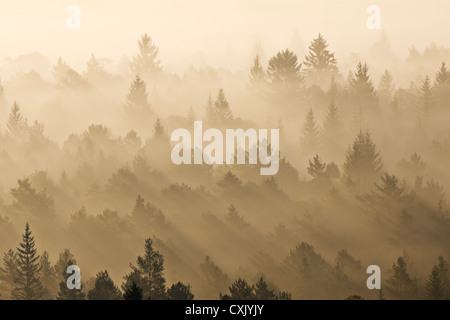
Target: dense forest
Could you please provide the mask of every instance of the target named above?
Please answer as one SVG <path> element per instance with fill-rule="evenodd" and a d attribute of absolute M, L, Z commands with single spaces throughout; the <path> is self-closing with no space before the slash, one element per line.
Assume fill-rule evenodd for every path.
<path fill-rule="evenodd" d="M 61 57 L 51 68 L 51 78 L 35 70 L 19 72 L 0 84 L 0 248 L 0 299 L 342 299 L 356 297 L 367 299 L 450 299 L 450 210 L 445 192 L 450 186 L 450 125 L 450 72 L 445 62 L 450 60 L 450 49 L 433 44 L 421 51 L 412 46 L 405 60 L 380 59 L 390 46 L 385 35 L 379 39 L 366 59 L 354 54 L 350 71 L 342 68 L 325 36 L 318 33 L 304 53 L 283 48 L 267 57 L 261 44 L 256 46 L 246 71 L 233 71 L 211 66 L 189 67 L 183 75 L 167 72 L 159 61 L 159 48 L 146 33 L 139 38 L 135 56 L 120 60 L 116 69 L 109 68 L 110 60 L 91 56 L 84 71 L 76 71 Z M 202 120 L 204 128 L 276 128 L 280 130 L 279 172 L 272 176 L 260 176 L 259 165 L 175 165 L 171 160 L 171 132 L 178 128 L 192 129 L 195 120 Z M 382 290 L 369 290 L 366 286 L 368 265 L 379 265 L 382 271 Z M 68 290 L 66 266 L 77 264 L 82 272 L 82 290 Z M 37 52 L 16 60 L 37 63 L 49 60 Z"/>

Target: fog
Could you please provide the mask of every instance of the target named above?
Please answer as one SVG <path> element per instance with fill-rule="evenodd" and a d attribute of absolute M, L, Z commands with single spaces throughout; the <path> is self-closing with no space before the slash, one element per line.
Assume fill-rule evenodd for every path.
<path fill-rule="evenodd" d="M 14 1 L 0 4 L 0 80 L 0 254 L 0 299 L 118 299 L 133 296 L 132 282 L 139 286 L 145 299 L 189 299 L 188 290 L 198 299 L 241 298 L 343 299 L 354 294 L 369 299 L 449 299 L 450 217 L 448 204 L 450 145 L 448 120 L 450 107 L 450 41 L 447 36 L 450 2 L 436 1 L 424 8 L 422 1 L 376 1 L 381 10 L 381 30 L 370 30 L 366 25 L 368 3 L 359 0 L 341 1 L 166 1 L 161 3 L 134 0 L 133 5 L 120 1 Z M 279 171 L 273 176 L 260 175 L 261 164 L 173 164 L 171 133 L 181 127 L 193 133 L 194 121 L 203 121 L 204 129 L 279 129 Z M 27 221 L 34 236 L 41 269 L 35 272 L 42 292 L 34 287 L 32 296 L 23 296 L 18 280 L 21 260 L 17 250 Z M 65 267 L 71 262 L 81 267 L 83 288 L 79 296 L 64 291 Z M 156 273 L 166 280 L 147 279 L 136 257 L 158 251 L 164 259 Z M 367 266 L 381 266 L 383 292 L 366 288 Z M 80 29 L 67 29 L 68 5 L 79 5 L 81 12 Z M 250 297 L 235 294 L 229 287 L 240 277 L 255 286 Z M 108 296 L 99 296 L 98 286 L 112 280 L 116 286 Z M 257 290 L 261 276 L 273 292 Z"/>

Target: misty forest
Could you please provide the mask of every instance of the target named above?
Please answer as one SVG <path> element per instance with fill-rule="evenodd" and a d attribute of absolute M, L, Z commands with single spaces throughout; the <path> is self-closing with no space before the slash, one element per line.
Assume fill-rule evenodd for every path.
<path fill-rule="evenodd" d="M 167 72 L 160 60 L 158 44 L 147 34 L 138 37 L 134 55 L 117 61 L 92 55 L 82 70 L 76 70 L 62 57 L 53 63 L 38 52 L 4 60 L 15 72 L 0 82 L 0 299 L 174 299 L 421 299 L 450 299 L 450 209 L 446 192 L 450 187 L 450 129 L 447 118 L 450 114 L 450 49 L 433 43 L 421 50 L 412 45 L 405 60 L 395 56 L 384 33 L 366 55 L 354 54 L 341 63 L 333 49 L 333 40 L 319 33 L 302 52 L 288 48 L 268 53 L 260 42 L 253 47 L 246 70 L 230 70 L 220 67 L 187 65 L 184 74 Z M 178 128 L 192 129 L 195 120 L 203 120 L 203 128 L 276 128 L 280 129 L 279 172 L 271 176 L 260 175 L 260 165 L 174 164 L 171 160 L 171 132 Z M 81 290 L 71 290 L 66 287 L 67 267 L 74 264 L 81 268 Z M 371 265 L 381 266 L 381 290 L 368 290 L 366 268 Z"/>

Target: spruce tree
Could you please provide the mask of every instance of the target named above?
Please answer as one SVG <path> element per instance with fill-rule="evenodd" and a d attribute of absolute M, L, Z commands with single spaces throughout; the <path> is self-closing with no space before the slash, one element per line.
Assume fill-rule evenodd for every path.
<path fill-rule="evenodd" d="M 382 160 L 380 154 L 378 152 L 369 132 L 364 133 L 360 132 L 355 139 L 351 148 L 347 152 L 344 167 L 344 172 L 347 178 L 349 178 L 355 182 L 359 180 L 362 183 L 370 181 L 370 185 L 380 176 L 383 166 Z"/>
<path fill-rule="evenodd" d="M 153 240 L 149 238 L 145 240 L 144 252 L 144 256 L 138 256 L 136 262 L 136 266 L 130 264 L 132 271 L 124 277 L 125 283 L 121 286 L 124 291 L 128 290 L 134 281 L 143 290 L 143 298 L 151 300 L 160 300 L 166 298 L 165 280 L 163 272 L 164 272 L 164 259 L 161 253 L 153 248 Z"/>
<path fill-rule="evenodd" d="M 403 257 L 399 257 L 396 263 L 393 264 L 392 269 L 392 275 L 386 279 L 386 288 L 388 291 L 394 298 L 403 300 L 404 299 L 411 299 L 415 297 L 417 293 L 417 282 L 416 278 L 412 278 L 407 271 L 407 262 Z"/>
<path fill-rule="evenodd" d="M 429 278 L 425 286 L 426 293 L 425 295 L 428 300 L 440 300 L 443 298 L 444 294 L 444 285 L 439 273 L 439 269 L 438 266 L 434 265 L 432 270 L 429 276 Z"/>
<path fill-rule="evenodd" d="M 380 80 L 378 87 L 378 95 L 380 104 L 383 108 L 387 108 L 391 103 L 393 98 L 394 90 L 393 78 L 392 77 L 388 70 L 385 70 Z"/>
<path fill-rule="evenodd" d="M 28 126 L 27 123 L 27 119 L 23 117 L 21 113 L 20 108 L 16 101 L 14 101 L 10 114 L 7 121 L 6 126 L 8 131 L 12 136 L 19 137 L 23 137 L 23 135 Z"/>
<path fill-rule="evenodd" d="M 269 60 L 267 70 L 267 76 L 269 80 L 272 85 L 283 86 L 287 87 L 296 86 L 300 84 L 302 80 L 301 77 L 300 72 L 302 64 L 298 62 L 298 58 L 295 53 L 287 49 L 279 52 Z"/>
<path fill-rule="evenodd" d="M 147 110 L 150 108 L 150 104 L 148 103 L 147 96 L 148 96 L 145 82 L 143 80 L 139 75 L 136 75 L 134 79 L 129 88 L 129 91 L 126 98 L 126 109 L 131 110 Z"/>
<path fill-rule="evenodd" d="M 191 293 L 191 288 L 190 283 L 186 285 L 180 282 L 178 282 L 174 284 L 167 290 L 167 299 L 170 300 L 193 300 L 194 296 L 192 292 Z"/>
<path fill-rule="evenodd" d="M 443 298 L 449 301 L 450 297 L 450 283 L 449 262 L 446 260 L 441 256 L 439 256 L 438 259 L 439 263 L 438 264 L 438 269 L 441 281 L 442 281 L 444 289 L 444 293 Z"/>
<path fill-rule="evenodd" d="M 162 70 L 158 56 L 159 50 L 157 46 L 153 42 L 151 38 L 148 34 L 144 34 L 138 42 L 139 51 L 137 55 L 133 57 L 131 64 L 131 69 L 134 74 L 140 74 L 144 76 L 152 76 L 160 74 Z"/>
<path fill-rule="evenodd" d="M 224 295 L 220 294 L 219 299 L 222 300 L 255 300 L 254 287 L 253 285 L 249 285 L 247 281 L 246 280 L 239 277 L 229 288 L 229 290 L 230 294 L 226 294 Z"/>
<path fill-rule="evenodd" d="M 107 270 L 98 273 L 96 277 L 94 287 L 88 293 L 88 300 L 122 300 L 122 294 L 119 289 L 114 283 L 110 277 Z"/>
<path fill-rule="evenodd" d="M 319 33 L 318 37 L 314 39 L 309 47 L 309 51 L 305 58 L 304 64 L 305 68 L 305 71 L 307 75 L 307 79 L 310 85 L 316 85 L 323 86 L 327 85 L 330 81 L 337 73 L 337 62 L 333 53 L 328 50 L 328 44 L 324 37 Z"/>
<path fill-rule="evenodd" d="M 301 144 L 306 153 L 310 153 L 315 151 L 319 148 L 320 140 L 320 133 L 317 125 L 315 119 L 313 110 L 310 108 L 307 112 L 305 121 L 303 127 L 301 140 Z"/>
<path fill-rule="evenodd" d="M 14 289 L 15 285 L 14 279 L 18 278 L 17 277 L 18 261 L 17 253 L 10 249 L 4 254 L 3 261 L 3 265 L 0 269 L 0 292 L 3 292 L 2 298 L 10 298 L 10 292 Z"/>
<path fill-rule="evenodd" d="M 214 109 L 216 114 L 216 118 L 219 123 L 223 123 L 232 119 L 233 119 L 233 115 L 228 103 L 228 102 L 225 96 L 223 89 L 220 89 L 217 95 L 216 101 L 215 101 L 214 105 Z"/>
<path fill-rule="evenodd" d="M 209 256 L 206 256 L 204 260 L 200 265 L 200 270 L 202 275 L 205 279 L 206 282 L 207 292 L 210 296 L 214 296 L 218 294 L 218 292 L 226 290 L 227 286 L 229 283 L 229 279 L 227 275 L 213 262 Z"/>
<path fill-rule="evenodd" d="M 51 265 L 47 251 L 44 251 L 40 258 L 39 263 L 40 269 L 39 276 L 43 289 L 42 299 L 47 300 L 54 299 L 56 294 L 57 288 L 57 283 L 55 275 L 54 267 Z"/>
<path fill-rule="evenodd" d="M 309 160 L 309 165 L 307 169 L 308 174 L 312 176 L 314 178 L 319 178 L 323 177 L 324 173 L 325 173 L 326 165 L 319 157 L 318 155 L 315 155 L 313 159 L 313 161 Z"/>
<path fill-rule="evenodd" d="M 39 256 L 35 247 L 35 241 L 28 223 L 26 223 L 25 232 L 22 236 L 22 242 L 17 249 L 18 266 L 17 271 L 17 276 L 14 280 L 15 286 L 11 293 L 12 298 L 18 300 L 37 300 L 41 298 L 43 289 L 39 277 Z"/>
<path fill-rule="evenodd" d="M 254 59 L 253 65 L 250 70 L 249 81 L 252 87 L 256 89 L 260 89 L 262 85 L 266 82 L 266 75 L 260 61 L 259 55 L 256 55 Z"/>
<path fill-rule="evenodd" d="M 448 107 L 450 103 L 450 72 L 447 68 L 445 62 L 442 62 L 441 66 L 435 77 L 435 82 L 433 88 L 434 93 L 437 107 L 444 107 Z"/>
<path fill-rule="evenodd" d="M 84 292 L 82 292 L 82 289 L 78 289 L 74 288 L 73 289 L 69 289 L 67 285 L 67 281 L 71 274 L 67 273 L 67 267 L 76 264 L 70 260 L 68 260 L 66 266 L 64 270 L 60 276 L 61 276 L 63 280 L 59 283 L 59 291 L 56 298 L 58 300 L 85 300 L 86 296 Z"/>
<path fill-rule="evenodd" d="M 342 122 L 340 116 L 339 109 L 332 99 L 327 109 L 323 123 L 323 128 L 321 138 L 321 140 L 326 151 L 327 151 L 331 154 L 337 154 L 342 147 L 343 134 L 344 132 Z"/>
<path fill-rule="evenodd" d="M 436 75 L 435 82 L 435 86 L 437 87 L 446 85 L 450 83 L 450 72 L 447 68 L 445 62 L 442 62 L 441 66 L 439 70 Z"/>
<path fill-rule="evenodd" d="M 350 80 L 350 90 L 352 101 L 356 107 L 361 107 L 364 109 L 372 110 L 377 107 L 377 96 L 371 79 L 369 73 L 368 68 L 366 63 L 363 64 L 360 62 L 357 67 L 357 70 L 355 71 L 353 76 Z"/>
<path fill-rule="evenodd" d="M 262 276 L 260 276 L 254 287 L 254 291 L 255 299 L 258 300 L 274 300 L 275 298 L 274 290 L 269 289 L 267 282 L 266 282 Z"/>
<path fill-rule="evenodd" d="M 427 75 L 424 80 L 420 88 L 419 93 L 419 102 L 420 100 L 419 111 L 422 113 L 426 113 L 430 111 L 432 109 L 433 105 L 433 100 L 434 100 L 431 83 L 429 76 Z"/>
<path fill-rule="evenodd" d="M 124 300 L 142 300 L 143 295 L 142 294 L 142 289 L 138 287 L 136 283 L 134 281 L 131 286 L 126 290 L 125 291 L 124 296 Z"/>

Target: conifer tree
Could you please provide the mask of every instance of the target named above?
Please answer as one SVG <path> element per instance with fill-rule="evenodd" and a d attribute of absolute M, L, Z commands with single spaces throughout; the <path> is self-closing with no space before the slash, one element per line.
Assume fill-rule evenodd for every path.
<path fill-rule="evenodd" d="M 395 88 L 393 83 L 393 79 L 391 75 L 388 70 L 385 70 L 385 71 L 382 76 L 378 85 L 378 94 L 380 105 L 384 108 L 388 107 L 391 103 L 393 98 L 394 90 Z"/>
<path fill-rule="evenodd" d="M 443 284 L 443 292 L 444 290 L 443 299 L 449 300 L 450 298 L 450 279 L 449 266 L 449 262 L 446 260 L 441 256 L 439 256 L 438 259 L 439 263 L 438 264 L 438 270 L 440 278 Z"/>
<path fill-rule="evenodd" d="M 309 165 L 307 169 L 308 174 L 309 174 L 314 178 L 319 178 L 323 176 L 325 172 L 326 166 L 326 164 L 320 159 L 318 155 L 315 155 L 313 159 L 313 161 L 309 160 Z"/>
<path fill-rule="evenodd" d="M 420 104 L 419 108 L 421 113 L 426 113 L 430 111 L 432 109 L 433 105 L 433 98 L 434 100 L 431 83 L 429 76 L 426 76 L 420 88 L 419 93 L 419 98 Z"/>
<path fill-rule="evenodd" d="M 138 287 L 136 283 L 134 281 L 131 286 L 126 290 L 125 291 L 124 296 L 124 300 L 142 300 L 142 289 Z"/>
<path fill-rule="evenodd" d="M 325 141 L 329 144 L 334 144 L 339 141 L 342 134 L 342 125 L 338 108 L 332 100 L 327 109 L 325 117 L 323 124 L 323 137 Z"/>
<path fill-rule="evenodd" d="M 148 34 L 143 34 L 138 42 L 139 51 L 137 55 L 132 58 L 131 69 L 134 74 L 140 74 L 144 76 L 152 76 L 160 74 L 162 70 L 158 56 L 159 50 L 157 46 L 153 42 L 151 38 Z"/>
<path fill-rule="evenodd" d="M 149 238 L 145 240 L 144 252 L 144 256 L 138 256 L 136 262 L 136 266 L 130 264 L 132 271 L 124 277 L 125 283 L 121 286 L 124 291 L 128 290 L 134 281 L 143 291 L 143 298 L 151 300 L 160 300 L 166 298 L 165 279 L 163 274 L 164 268 L 164 259 L 161 253 L 153 248 L 153 240 Z"/>
<path fill-rule="evenodd" d="M 435 82 L 435 86 L 437 87 L 446 85 L 450 83 L 450 72 L 447 68 L 445 62 L 442 62 L 441 66 L 439 70 L 436 75 Z"/>
<path fill-rule="evenodd" d="M 40 256 L 39 265 L 40 268 L 39 277 L 43 288 L 42 299 L 47 300 L 54 299 L 56 294 L 57 288 L 57 283 L 55 275 L 54 267 L 51 265 L 47 251 L 44 251 L 42 255 Z"/>
<path fill-rule="evenodd" d="M 200 265 L 200 270 L 206 281 L 207 290 L 210 295 L 216 295 L 220 291 L 224 291 L 229 283 L 229 279 L 227 275 L 213 262 L 209 256 L 206 256 L 204 261 Z"/>
<path fill-rule="evenodd" d="M 257 54 L 254 59 L 253 65 L 250 70 L 249 81 L 253 88 L 258 89 L 266 82 L 266 75 L 262 66 L 260 62 L 260 58 Z"/>
<path fill-rule="evenodd" d="M 393 264 L 392 269 L 392 275 L 386 279 L 386 288 L 388 291 L 394 298 L 403 300 L 404 299 L 411 299 L 415 297 L 417 292 L 417 282 L 416 278 L 412 278 L 407 271 L 407 263 L 404 257 L 399 257 L 396 263 Z"/>
<path fill-rule="evenodd" d="M 316 151 L 319 147 L 320 139 L 319 141 L 320 135 L 319 137 L 320 132 L 316 123 L 313 110 L 310 108 L 307 112 L 305 121 L 303 127 L 301 140 L 301 144 L 304 149 L 308 153 Z"/>
<path fill-rule="evenodd" d="M 444 107 L 448 107 L 450 103 L 450 72 L 447 68 L 445 62 L 442 62 L 441 66 L 435 77 L 435 82 L 433 88 L 434 96 L 435 94 L 436 105 L 441 108 Z"/>
<path fill-rule="evenodd" d="M 174 284 L 167 290 L 167 299 L 170 300 L 193 300 L 194 296 L 192 292 L 191 293 L 191 288 L 190 284 L 185 285 L 181 282 L 178 282 Z"/>
<path fill-rule="evenodd" d="M 216 118 L 219 122 L 220 123 L 233 119 L 233 115 L 228 103 L 227 98 L 226 100 L 225 95 L 223 89 L 220 89 L 217 96 L 216 100 L 214 104 L 214 108 L 216 113 Z"/>
<path fill-rule="evenodd" d="M 369 132 L 364 133 L 360 132 L 355 139 L 351 148 L 347 151 L 346 158 L 344 165 L 344 172 L 347 178 L 349 178 L 355 182 L 359 180 L 362 182 L 369 180 L 375 181 L 379 177 L 383 167 L 381 156 L 377 150 Z"/>
<path fill-rule="evenodd" d="M 39 256 L 35 247 L 35 241 L 28 223 L 26 223 L 25 232 L 22 236 L 22 242 L 17 249 L 18 266 L 17 271 L 17 276 L 14 280 L 15 286 L 11 293 L 12 298 L 19 300 L 37 300 L 41 298 L 42 294 L 42 286 L 39 277 Z"/>
<path fill-rule="evenodd" d="M 255 299 L 258 300 L 274 300 L 276 296 L 274 293 L 274 290 L 269 289 L 267 282 L 266 282 L 262 276 L 260 276 L 254 287 L 254 291 Z"/>
<path fill-rule="evenodd" d="M 12 136 L 19 137 L 23 136 L 24 133 L 28 126 L 27 123 L 27 119 L 23 117 L 21 113 L 20 108 L 16 101 L 14 101 L 10 114 L 7 121 L 6 126 L 8 131 Z"/>
<path fill-rule="evenodd" d="M 14 289 L 15 285 L 14 279 L 18 278 L 17 277 L 18 261 L 17 253 L 16 253 L 11 249 L 4 253 L 3 261 L 3 265 L 0 269 L 0 291 L 3 293 L 2 298 L 10 298 L 10 292 Z"/>
<path fill-rule="evenodd" d="M 66 271 L 68 266 L 73 264 L 75 265 L 77 264 L 76 260 L 70 250 L 66 248 L 65 250 L 60 253 L 57 261 L 54 267 L 55 276 L 58 281 L 58 282 L 65 281 L 66 275 Z"/>
<path fill-rule="evenodd" d="M 319 33 L 318 37 L 314 39 L 309 47 L 308 55 L 306 55 L 304 63 L 308 81 L 310 85 L 316 85 L 323 86 L 327 85 L 330 81 L 337 73 L 337 62 L 334 56 L 334 53 L 331 53 L 328 49 L 328 44 L 324 37 Z"/>
<path fill-rule="evenodd" d="M 246 280 L 239 277 L 229 288 L 229 293 L 231 294 L 226 294 L 224 295 L 220 294 L 219 299 L 222 300 L 255 300 L 254 287 L 253 285 L 249 285 L 247 281 Z"/>
<path fill-rule="evenodd" d="M 94 288 L 88 291 L 88 300 L 122 300 L 122 294 L 119 289 L 114 283 L 110 277 L 107 270 L 98 273 L 95 280 Z"/>
<path fill-rule="evenodd" d="M 368 68 L 366 63 L 363 64 L 360 62 L 357 67 L 357 70 L 355 71 L 353 76 L 350 80 L 350 93 L 352 97 L 352 101 L 356 107 L 361 107 L 364 109 L 372 110 L 377 107 L 377 96 L 371 79 L 369 73 Z"/>
<path fill-rule="evenodd" d="M 434 265 L 432 270 L 429 276 L 429 278 L 425 286 L 426 292 L 426 298 L 429 300 L 440 300 L 443 298 L 444 294 L 444 285 L 439 273 L 439 269 L 438 266 Z"/>
<path fill-rule="evenodd" d="M 145 82 L 143 80 L 139 75 L 136 75 L 135 78 L 131 84 L 126 99 L 126 108 L 130 110 L 146 110 L 150 108 L 150 104 L 148 103 L 147 96 L 148 96 Z"/>
<path fill-rule="evenodd" d="M 71 274 L 67 272 L 67 267 L 76 264 L 70 260 L 68 260 L 66 266 L 64 270 L 60 276 L 61 276 L 63 280 L 59 283 L 59 291 L 56 298 L 58 300 L 85 300 L 86 296 L 84 292 L 82 292 L 82 288 L 80 289 L 72 288 L 74 289 L 69 289 L 67 285 L 67 281 Z"/>
<path fill-rule="evenodd" d="M 302 64 L 298 62 L 298 58 L 295 53 L 288 49 L 279 52 L 269 60 L 268 65 L 267 72 L 267 76 L 271 84 L 279 86 L 292 87 L 298 86 L 302 81 L 300 73 L 301 68 Z"/>

